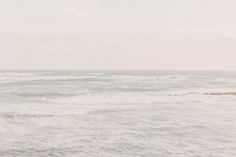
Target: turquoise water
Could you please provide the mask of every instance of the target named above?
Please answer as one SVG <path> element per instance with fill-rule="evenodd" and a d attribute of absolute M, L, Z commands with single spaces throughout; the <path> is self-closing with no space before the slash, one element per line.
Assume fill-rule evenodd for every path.
<path fill-rule="evenodd" d="M 166 157 L 201 156 L 220 156 L 232 157 L 236 156 L 236 76 L 236 72 L 166 71 L 0 71 L 0 156 L 7 157 L 17 157 L 80 156 L 158 156 Z"/>

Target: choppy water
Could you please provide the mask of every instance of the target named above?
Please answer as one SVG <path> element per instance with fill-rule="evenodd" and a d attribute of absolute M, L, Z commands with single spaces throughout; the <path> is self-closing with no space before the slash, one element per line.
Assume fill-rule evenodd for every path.
<path fill-rule="evenodd" d="M 143 71 L 0 71 L 0 157 L 80 157 L 84 156 L 88 157 L 137 157 L 141 156 L 148 157 L 236 157 L 236 72 L 165 72 Z"/>

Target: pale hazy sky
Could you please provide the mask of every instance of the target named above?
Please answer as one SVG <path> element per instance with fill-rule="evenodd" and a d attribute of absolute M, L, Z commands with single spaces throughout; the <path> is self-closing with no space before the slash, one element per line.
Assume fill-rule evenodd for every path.
<path fill-rule="evenodd" d="M 236 0 L 0 0 L 0 69 L 140 69 L 163 70 L 236 70 Z"/>

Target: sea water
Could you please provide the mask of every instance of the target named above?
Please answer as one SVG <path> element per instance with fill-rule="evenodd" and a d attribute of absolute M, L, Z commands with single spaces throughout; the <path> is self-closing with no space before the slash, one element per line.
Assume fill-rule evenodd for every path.
<path fill-rule="evenodd" d="M 122 157 L 218 157 L 236 157 L 236 72 L 172 71 L 0 71 L 0 157 L 7 157 Z"/>

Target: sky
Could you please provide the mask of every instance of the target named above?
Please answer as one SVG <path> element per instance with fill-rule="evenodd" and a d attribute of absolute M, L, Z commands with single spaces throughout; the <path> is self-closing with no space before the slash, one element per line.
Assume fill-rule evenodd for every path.
<path fill-rule="evenodd" d="M 0 69 L 72 69 L 85 70 L 89 69 L 130 70 L 236 70 L 236 0 L 39 0 L 0 0 Z"/>

